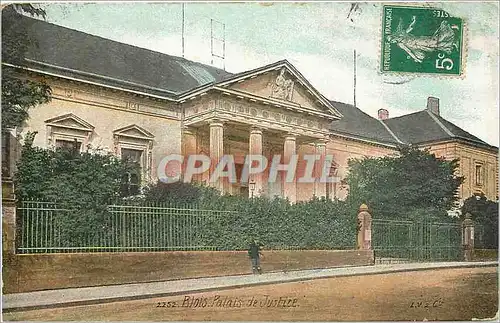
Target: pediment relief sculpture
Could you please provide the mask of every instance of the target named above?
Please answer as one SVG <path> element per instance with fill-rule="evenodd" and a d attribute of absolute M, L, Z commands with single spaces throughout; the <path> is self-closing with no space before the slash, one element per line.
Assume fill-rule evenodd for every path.
<path fill-rule="evenodd" d="M 291 101 L 292 99 L 294 83 L 292 79 L 286 79 L 285 74 L 286 70 L 283 67 L 275 80 L 272 84 L 271 89 L 271 93 L 270 97 L 275 98 Z"/>

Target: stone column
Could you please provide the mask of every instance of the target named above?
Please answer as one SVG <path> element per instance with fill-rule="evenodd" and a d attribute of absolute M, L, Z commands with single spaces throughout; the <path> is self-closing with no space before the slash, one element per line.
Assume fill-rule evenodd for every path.
<path fill-rule="evenodd" d="M 211 161 L 210 170 L 210 175 L 212 175 L 223 154 L 223 122 L 219 120 L 212 120 L 209 125 L 210 129 L 210 157 Z M 224 194 L 223 179 L 219 179 L 215 182 L 209 184 Z"/>
<path fill-rule="evenodd" d="M 371 215 L 368 211 L 367 205 L 363 204 L 359 207 L 359 212 L 357 218 L 358 222 L 357 243 L 357 250 L 371 250 L 371 225 L 372 219 Z"/>
<path fill-rule="evenodd" d="M 462 226 L 462 241 L 464 252 L 464 261 L 473 261 L 474 257 L 474 223 L 471 218 L 471 214 L 467 213 L 463 221 Z"/>
<path fill-rule="evenodd" d="M 292 156 L 296 154 L 296 136 L 290 134 L 285 137 L 283 155 L 283 164 L 288 165 L 290 162 Z M 292 182 L 286 182 L 286 176 L 283 172 L 284 193 L 284 197 L 289 199 L 293 204 L 296 200 L 296 175 Z"/>
<path fill-rule="evenodd" d="M 194 155 L 198 153 L 197 140 L 196 130 L 189 127 L 183 127 L 182 148 L 182 153 L 184 157 L 184 165 L 182 174 L 185 174 L 185 170 L 184 168 L 189 156 Z M 201 174 L 193 175 L 193 181 L 199 182 L 202 178 Z"/>
<path fill-rule="evenodd" d="M 316 161 L 315 168 L 315 195 L 319 198 L 326 197 L 326 187 L 327 183 L 321 182 L 321 178 L 325 161 L 326 153 L 326 141 L 320 140 L 315 145 L 316 154 L 320 156 L 320 159 Z M 325 174 L 328 176 L 328 173 Z"/>
<path fill-rule="evenodd" d="M 187 157 L 191 154 L 196 154 L 197 152 L 197 145 L 196 130 L 190 127 L 184 127 L 183 130 L 183 155 Z"/>
<path fill-rule="evenodd" d="M 259 156 L 263 156 L 263 150 L 262 131 L 260 128 L 252 127 L 250 131 L 249 142 L 249 154 Z M 260 196 L 263 192 L 263 173 L 261 172 L 257 174 L 251 174 L 249 177 L 249 183 L 254 182 L 255 184 L 254 190 L 252 193 L 249 189 L 249 197 L 256 196 Z"/>

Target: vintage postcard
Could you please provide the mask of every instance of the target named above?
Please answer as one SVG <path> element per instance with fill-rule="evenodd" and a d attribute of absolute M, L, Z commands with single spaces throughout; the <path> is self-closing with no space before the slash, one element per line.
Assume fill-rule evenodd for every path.
<path fill-rule="evenodd" d="M 402 321 L 499 321 L 498 297 L 499 2 L 232 2 L 1 2 L 2 264 L 2 317 L 4 321 Z"/>

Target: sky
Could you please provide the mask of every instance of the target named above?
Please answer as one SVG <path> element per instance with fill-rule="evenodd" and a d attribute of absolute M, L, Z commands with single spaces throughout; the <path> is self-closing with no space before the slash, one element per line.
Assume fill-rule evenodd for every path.
<path fill-rule="evenodd" d="M 359 3 L 360 10 L 351 16 L 352 21 L 347 18 L 351 5 L 347 2 L 319 3 L 185 3 L 185 58 L 208 64 L 212 61 L 210 41 L 211 19 L 217 20 L 213 24 L 213 37 L 223 38 L 222 22 L 225 27 L 225 70 L 235 73 L 251 69 L 286 58 L 323 94 L 329 99 L 353 104 L 353 50 L 357 52 L 356 102 L 358 107 L 375 118 L 379 108 L 388 109 L 391 118 L 425 109 L 428 96 L 439 97 L 441 116 L 492 145 L 499 146 L 499 4 L 495 2 L 451 2 L 426 4 L 446 11 L 452 16 L 464 18 L 467 26 L 465 75 L 461 78 L 426 76 L 409 77 L 380 74 L 379 67 L 382 5 L 378 3 Z M 42 5 L 47 13 L 47 21 L 95 35 L 172 55 L 182 56 L 182 6 L 178 3 L 103 3 L 97 4 L 54 3 Z M 213 48 L 216 54 L 222 54 L 222 44 L 215 39 Z M 220 59 L 215 58 L 213 65 L 223 67 Z M 406 81 L 402 84 L 388 84 L 395 82 Z"/>

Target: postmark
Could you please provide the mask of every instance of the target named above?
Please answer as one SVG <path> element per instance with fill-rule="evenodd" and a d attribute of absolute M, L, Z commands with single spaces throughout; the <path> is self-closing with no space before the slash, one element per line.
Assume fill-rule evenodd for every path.
<path fill-rule="evenodd" d="M 464 52 L 464 22 L 462 18 L 452 16 L 447 12 L 438 8 L 414 6 L 384 5 L 383 8 L 381 52 L 380 68 L 382 73 L 408 73 L 459 76 L 463 74 Z"/>

